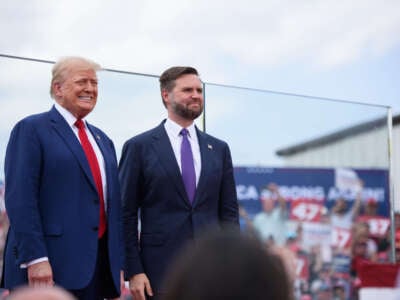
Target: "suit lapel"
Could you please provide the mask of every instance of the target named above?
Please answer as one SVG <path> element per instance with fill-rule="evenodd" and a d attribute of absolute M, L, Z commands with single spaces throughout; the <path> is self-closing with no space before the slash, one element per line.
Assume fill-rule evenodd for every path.
<path fill-rule="evenodd" d="M 57 110 L 53 107 L 50 111 L 50 118 L 52 126 L 59 135 L 64 141 L 76 158 L 84 173 L 94 189 L 97 193 L 97 191 L 86 156 L 80 143 L 76 136 L 63 117 L 59 114 Z"/>
<path fill-rule="evenodd" d="M 207 186 L 206 185 L 209 174 L 213 168 L 213 161 L 214 157 L 213 152 L 213 144 L 209 143 L 207 138 L 196 126 L 196 130 L 199 144 L 201 159 L 201 169 L 200 176 L 196 190 L 196 193 L 193 205 L 197 205 L 200 200 L 200 196 L 204 194 L 206 190 Z"/>
<path fill-rule="evenodd" d="M 107 146 L 103 143 L 105 143 L 105 140 L 103 139 L 101 134 L 99 134 L 98 129 L 88 123 L 86 123 L 88 127 L 88 128 L 92 135 L 94 139 L 102 154 L 104 160 L 105 166 L 106 174 L 108 174 L 108 166 L 107 162 L 109 161 L 107 158 L 107 154 L 108 154 L 107 150 Z"/>
<path fill-rule="evenodd" d="M 174 185 L 177 189 L 182 198 L 184 198 L 186 204 L 191 205 L 188 198 L 183 182 L 180 170 L 177 162 L 170 142 L 167 134 L 164 127 L 164 122 L 155 128 L 153 135 L 153 148 L 155 152 L 156 152 L 162 167 L 163 167 L 171 179 Z"/>

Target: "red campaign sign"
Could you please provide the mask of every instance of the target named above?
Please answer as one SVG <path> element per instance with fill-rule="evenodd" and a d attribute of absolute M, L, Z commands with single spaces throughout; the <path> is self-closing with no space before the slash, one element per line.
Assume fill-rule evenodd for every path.
<path fill-rule="evenodd" d="M 302 200 L 296 200 L 291 203 L 290 218 L 290 219 L 294 220 L 312 222 L 319 222 L 321 218 L 322 211 L 324 207 L 324 206 L 319 203 L 314 202 L 310 202 L 309 200 L 300 199 Z"/>
<path fill-rule="evenodd" d="M 332 230 L 332 245 L 333 247 L 337 247 L 342 249 L 350 247 L 351 241 L 351 231 L 347 229 L 345 229 L 338 227 L 333 227 Z"/>
<path fill-rule="evenodd" d="M 369 226 L 370 235 L 374 237 L 383 237 L 386 235 L 390 225 L 390 219 L 388 218 L 376 216 L 360 216 L 357 221 L 360 222 L 366 222 L 370 225 Z"/>
<path fill-rule="evenodd" d="M 309 262 L 307 257 L 305 256 L 300 255 L 296 257 L 296 278 L 297 278 L 308 280 L 309 278 Z"/>

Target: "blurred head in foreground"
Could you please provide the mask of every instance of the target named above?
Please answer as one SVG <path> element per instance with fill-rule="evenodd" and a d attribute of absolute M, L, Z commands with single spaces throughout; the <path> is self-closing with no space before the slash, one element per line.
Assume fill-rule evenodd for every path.
<path fill-rule="evenodd" d="M 33 288 L 29 287 L 23 287 L 18 289 L 17 289 L 11 293 L 7 300 L 75 300 L 77 299 L 63 289 L 58 287 L 37 287 Z"/>
<path fill-rule="evenodd" d="M 196 243 L 186 248 L 182 254 L 173 265 L 165 283 L 168 291 L 163 300 L 193 300 L 246 299 L 259 300 L 257 299 L 282 300 L 292 299 L 292 288 L 283 263 L 279 256 L 268 251 L 257 239 L 234 232 L 219 232 L 206 235 Z"/>

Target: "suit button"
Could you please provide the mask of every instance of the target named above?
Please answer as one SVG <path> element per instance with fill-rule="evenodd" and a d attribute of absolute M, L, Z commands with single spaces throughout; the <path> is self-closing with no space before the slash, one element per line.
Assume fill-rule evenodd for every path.
<path fill-rule="evenodd" d="M 98 226 L 93 226 L 92 229 L 94 231 L 98 231 Z"/>
<path fill-rule="evenodd" d="M 13 253 L 16 258 L 18 258 L 18 249 L 15 247 L 13 247 Z"/>

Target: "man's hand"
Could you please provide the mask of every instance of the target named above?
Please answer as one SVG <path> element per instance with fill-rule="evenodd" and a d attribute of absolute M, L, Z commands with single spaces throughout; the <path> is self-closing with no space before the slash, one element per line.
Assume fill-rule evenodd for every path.
<path fill-rule="evenodd" d="M 145 291 L 149 296 L 153 296 L 153 292 L 148 278 L 145 273 L 141 273 L 135 275 L 130 278 L 129 283 L 130 292 L 135 300 L 144 300 L 146 299 L 145 295 Z"/>
<path fill-rule="evenodd" d="M 47 261 L 43 261 L 29 266 L 27 269 L 29 286 L 34 287 L 38 287 L 53 286 L 54 284 L 53 278 L 52 269 L 49 262 Z"/>
<path fill-rule="evenodd" d="M 121 297 L 123 292 L 123 291 L 125 288 L 124 273 L 121 269 L 120 274 L 120 287 Z"/>
<path fill-rule="evenodd" d="M 112 298 L 112 300 L 119 300 L 123 298 L 123 292 L 125 288 L 124 273 L 121 269 L 120 274 L 120 297 Z"/>

